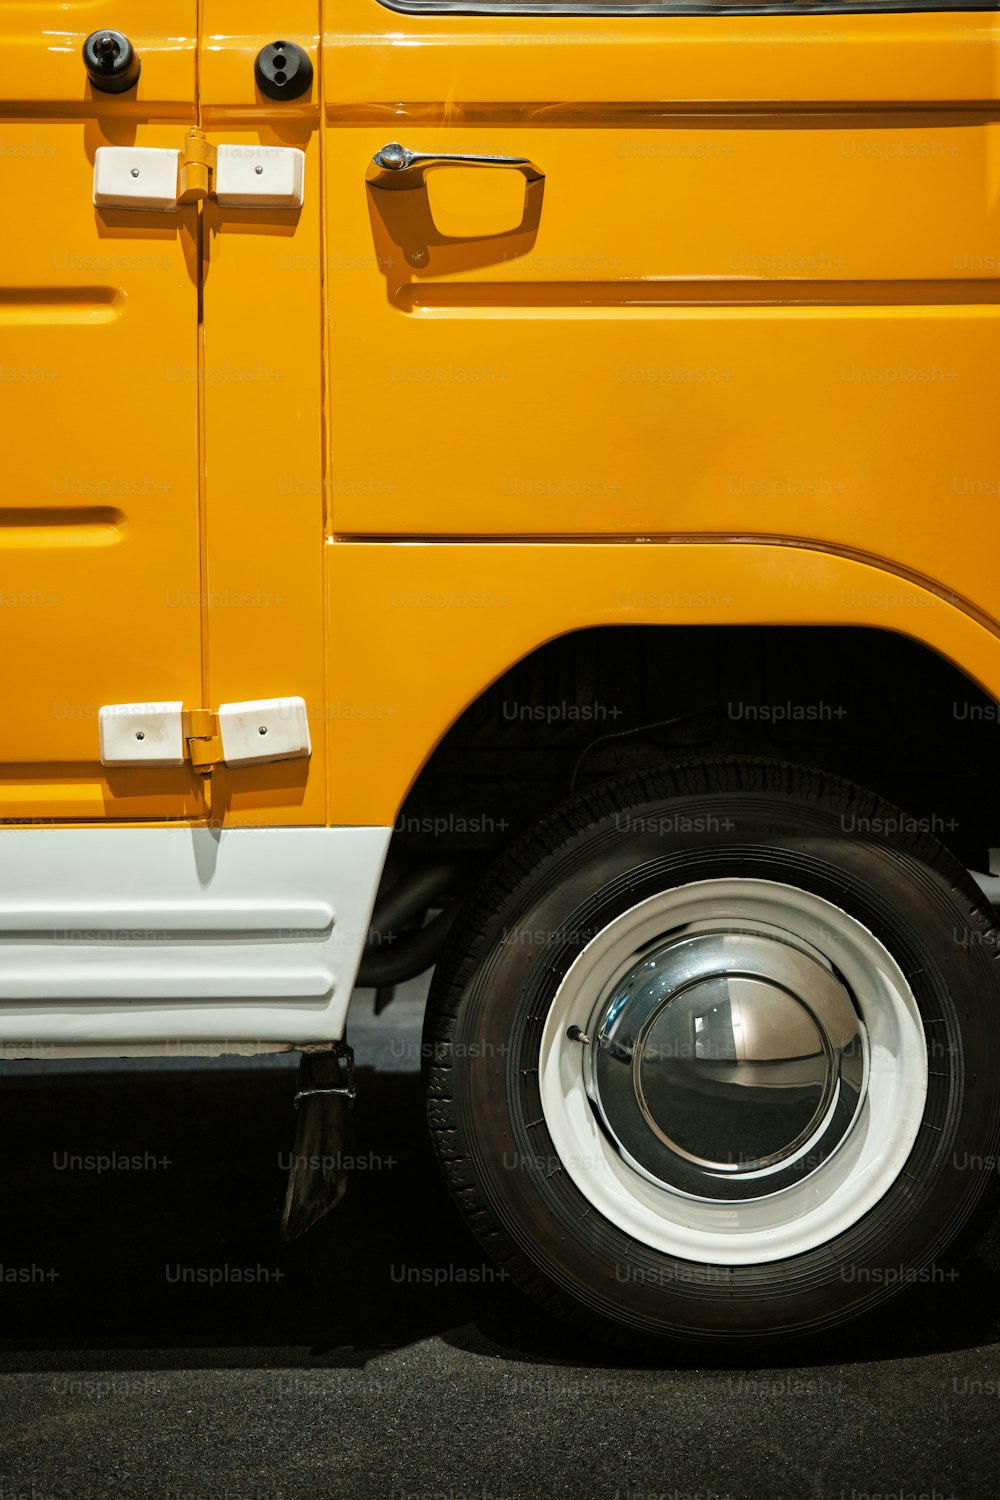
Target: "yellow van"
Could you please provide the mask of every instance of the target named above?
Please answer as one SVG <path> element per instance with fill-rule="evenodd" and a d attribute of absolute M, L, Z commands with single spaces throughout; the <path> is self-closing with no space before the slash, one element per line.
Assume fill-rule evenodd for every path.
<path fill-rule="evenodd" d="M 430 1129 L 459 1204 L 491 1253 L 544 1305 L 593 1335 L 650 1348 L 678 1340 L 768 1345 L 845 1321 L 909 1283 L 943 1276 L 941 1255 L 987 1211 L 1000 1157 L 1000 953 L 991 900 L 1000 890 L 1000 586 L 994 546 L 1000 497 L 1000 25 L 993 7 L 945 0 L 291 0 L 276 9 L 252 0 L 24 0 L 7 11 L 0 150 L 6 219 L 0 258 L 0 659 L 3 663 L 0 1050 L 5 1058 L 302 1051 L 301 1119 L 332 1132 L 351 1088 L 345 1030 L 356 983 L 381 992 L 434 967 L 424 1045 Z M 299 1182 L 289 1202 L 297 1225 L 311 1190 Z"/>

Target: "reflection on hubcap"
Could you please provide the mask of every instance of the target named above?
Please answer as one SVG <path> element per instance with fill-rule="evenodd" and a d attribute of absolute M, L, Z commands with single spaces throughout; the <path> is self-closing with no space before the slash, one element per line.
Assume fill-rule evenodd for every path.
<path fill-rule="evenodd" d="M 681 934 L 642 953 L 599 1003 L 590 1033 L 596 1040 L 585 1059 L 587 1090 L 600 1121 L 624 1159 L 643 1175 L 676 1192 L 713 1200 L 741 1200 L 771 1196 L 816 1171 L 847 1137 L 863 1103 L 867 1078 L 867 1036 L 847 989 L 819 954 L 779 929 L 721 931 Z"/>

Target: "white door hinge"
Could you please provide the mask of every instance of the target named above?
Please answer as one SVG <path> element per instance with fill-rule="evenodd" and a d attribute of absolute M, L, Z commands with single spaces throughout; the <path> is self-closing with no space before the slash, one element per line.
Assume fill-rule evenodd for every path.
<path fill-rule="evenodd" d="M 100 758 L 103 765 L 160 767 L 190 765 L 204 773 L 216 765 L 239 766 L 310 757 L 311 745 L 305 700 L 294 696 L 222 704 L 216 713 L 201 709 L 185 710 L 181 701 L 106 705 L 99 708 Z"/>
<path fill-rule="evenodd" d="M 199 129 L 188 130 L 182 150 L 121 146 L 99 147 L 95 154 L 93 197 L 95 206 L 166 212 L 176 211 L 180 205 L 213 196 L 222 207 L 302 207 L 304 187 L 304 153 L 300 148 L 234 144 L 212 145 Z"/>

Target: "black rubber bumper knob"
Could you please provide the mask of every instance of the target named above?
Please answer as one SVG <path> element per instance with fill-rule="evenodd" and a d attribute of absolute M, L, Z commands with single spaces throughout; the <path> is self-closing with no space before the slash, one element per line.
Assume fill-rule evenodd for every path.
<path fill-rule="evenodd" d="M 296 44 L 285 41 L 275 41 L 263 47 L 257 55 L 254 66 L 256 83 L 261 93 L 270 99 L 281 100 L 296 99 L 307 93 L 312 83 L 313 69 L 311 61 L 305 50 Z"/>
<path fill-rule="evenodd" d="M 123 93 L 135 86 L 140 75 L 141 67 L 140 59 L 128 38 L 118 31 L 104 29 L 93 32 L 86 38 L 82 50 L 82 55 L 92 86 L 99 91 L 111 94 Z"/>

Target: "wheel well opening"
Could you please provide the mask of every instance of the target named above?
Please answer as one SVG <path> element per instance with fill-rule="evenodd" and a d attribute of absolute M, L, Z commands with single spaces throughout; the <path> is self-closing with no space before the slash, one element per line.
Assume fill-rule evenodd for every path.
<path fill-rule="evenodd" d="M 673 760 L 722 755 L 746 755 L 786 760 L 836 773 L 890 800 L 941 840 L 969 868 L 988 871 L 991 849 L 1000 847 L 997 752 L 1000 742 L 1000 709 L 964 672 L 919 642 L 892 632 L 856 627 L 649 626 L 597 627 L 557 637 L 515 664 L 471 703 L 445 734 L 418 775 L 397 817 L 380 897 L 419 882 L 428 867 L 448 863 L 454 874 L 431 910 L 448 909 L 498 852 L 569 795 L 612 776 Z M 410 924 L 409 937 L 421 931 L 429 913 L 423 908 Z M 418 957 L 434 946 L 425 935 L 413 950 Z"/>
<path fill-rule="evenodd" d="M 571 793 L 612 775 L 667 760 L 721 754 L 762 755 L 815 766 L 857 781 L 931 824 L 931 830 L 969 865 L 1000 841 L 997 794 L 1000 709 L 958 668 L 920 643 L 895 633 L 856 627 L 608 626 L 563 635 L 530 653 L 479 695 L 448 730 L 421 770 L 396 820 L 392 852 L 440 856 L 497 850 Z"/>

